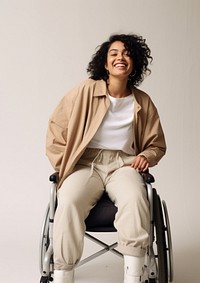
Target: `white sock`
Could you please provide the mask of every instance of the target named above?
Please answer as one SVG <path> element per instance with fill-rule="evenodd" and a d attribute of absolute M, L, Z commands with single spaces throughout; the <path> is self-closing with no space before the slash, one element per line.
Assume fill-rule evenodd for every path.
<path fill-rule="evenodd" d="M 54 270 L 54 283 L 74 283 L 74 270 L 69 271 L 63 270 Z"/>
<path fill-rule="evenodd" d="M 143 270 L 145 257 L 139 257 L 129 256 L 125 255 L 124 258 L 124 283 L 140 283 L 141 281 L 141 277 L 143 273 Z"/>

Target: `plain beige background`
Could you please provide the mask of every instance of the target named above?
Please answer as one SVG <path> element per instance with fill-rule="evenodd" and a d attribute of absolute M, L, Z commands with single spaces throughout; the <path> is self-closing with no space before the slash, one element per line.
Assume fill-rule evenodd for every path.
<path fill-rule="evenodd" d="M 0 281 L 7 283 L 32 283 L 39 282 L 38 259 L 38 251 L 41 223 L 48 199 L 49 187 L 48 177 L 52 169 L 45 155 L 45 137 L 48 118 L 58 102 L 68 89 L 87 77 L 86 68 L 96 47 L 108 38 L 111 33 L 126 33 L 133 32 L 143 35 L 151 49 L 154 60 L 152 66 L 152 74 L 140 87 L 149 93 L 159 110 L 168 146 L 167 154 L 157 167 L 151 170 L 156 178 L 156 187 L 162 197 L 168 204 L 172 232 L 175 267 L 175 283 L 199 283 L 200 232 L 199 215 L 200 189 L 199 184 L 200 168 L 199 164 L 200 158 L 199 96 L 200 64 L 200 2 L 196 0 L 123 0 L 70 0 L 1 0 L 0 5 L 0 168 L 1 175 L 0 220 Z M 123 282 L 119 277 L 114 283 Z"/>

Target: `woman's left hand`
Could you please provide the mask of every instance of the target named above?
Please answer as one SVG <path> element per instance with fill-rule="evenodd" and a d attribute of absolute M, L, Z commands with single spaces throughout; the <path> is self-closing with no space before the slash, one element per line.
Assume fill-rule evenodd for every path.
<path fill-rule="evenodd" d="M 135 157 L 131 165 L 131 167 L 139 171 L 139 172 L 143 172 L 147 170 L 149 166 L 149 163 L 146 157 L 142 155 L 139 155 Z"/>

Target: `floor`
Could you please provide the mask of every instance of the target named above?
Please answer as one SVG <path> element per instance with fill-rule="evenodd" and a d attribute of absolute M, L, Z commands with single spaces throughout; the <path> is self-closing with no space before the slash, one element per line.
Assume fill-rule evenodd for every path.
<path fill-rule="evenodd" d="M 106 252 L 106 253 L 81 266 L 76 268 L 75 273 L 75 283 L 123 283 L 123 258 L 110 252 Z M 101 247 L 95 243 L 94 243 L 87 239 L 85 239 L 85 246 L 84 250 L 83 257 L 84 258 L 101 249 Z M 105 241 L 108 245 L 116 241 L 115 234 L 104 234 L 102 235 L 98 235 L 98 238 L 103 241 Z"/>
<path fill-rule="evenodd" d="M 110 282 L 117 283 L 122 283 L 123 281 L 123 274 L 122 259 L 115 255 L 109 254 L 107 253 L 92 261 L 91 262 L 79 267 L 75 270 L 75 282 L 78 283 L 112 283 Z"/>

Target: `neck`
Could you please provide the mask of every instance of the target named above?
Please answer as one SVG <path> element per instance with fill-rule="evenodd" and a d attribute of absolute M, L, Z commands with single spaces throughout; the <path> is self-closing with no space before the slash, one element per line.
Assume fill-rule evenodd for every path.
<path fill-rule="evenodd" d="M 130 90 L 127 86 L 127 80 L 117 80 L 111 79 L 113 80 L 109 80 L 108 87 L 108 91 L 111 96 L 118 98 L 126 97 L 126 96 L 130 95 L 131 91 Z"/>

